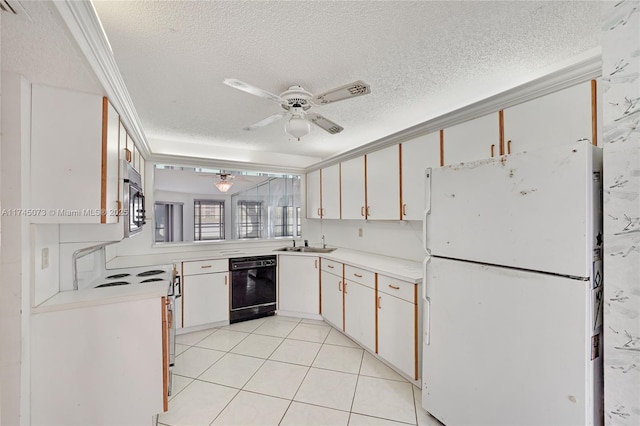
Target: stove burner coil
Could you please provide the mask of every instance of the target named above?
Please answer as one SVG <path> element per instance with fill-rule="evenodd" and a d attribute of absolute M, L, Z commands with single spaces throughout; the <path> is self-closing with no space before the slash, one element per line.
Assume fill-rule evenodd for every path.
<path fill-rule="evenodd" d="M 112 275 L 106 277 L 106 279 L 117 279 L 126 277 L 131 275 L 128 273 L 120 273 Z"/>
<path fill-rule="evenodd" d="M 111 282 L 99 285 L 94 288 L 96 288 L 107 287 L 123 285 L 126 285 L 130 284 L 129 282 L 125 281 L 117 281 L 115 282 Z"/>
<path fill-rule="evenodd" d="M 164 279 L 162 278 L 157 277 L 155 278 L 151 278 L 143 280 L 139 283 L 148 283 L 153 282 L 164 281 Z"/>
<path fill-rule="evenodd" d="M 148 276 L 157 275 L 165 273 L 165 271 L 163 270 L 148 270 L 150 271 L 145 271 L 137 274 L 136 276 L 139 277 L 144 277 Z"/>

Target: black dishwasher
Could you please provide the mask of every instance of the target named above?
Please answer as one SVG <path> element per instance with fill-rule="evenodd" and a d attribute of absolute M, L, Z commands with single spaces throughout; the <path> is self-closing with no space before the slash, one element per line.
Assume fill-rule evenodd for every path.
<path fill-rule="evenodd" d="M 229 259 L 229 268 L 231 275 L 231 295 L 230 324 L 275 314 L 276 306 L 276 281 L 277 255 L 266 256 L 234 258 Z"/>

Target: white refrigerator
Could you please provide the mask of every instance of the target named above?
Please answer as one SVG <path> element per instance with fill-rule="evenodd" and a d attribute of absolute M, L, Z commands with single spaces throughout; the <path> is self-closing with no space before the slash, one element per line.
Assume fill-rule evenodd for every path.
<path fill-rule="evenodd" d="M 427 253 L 423 284 L 424 311 L 422 406 L 445 425 L 597 425 L 603 422 L 602 379 L 602 152 L 587 142 L 428 170 L 423 242 Z"/>

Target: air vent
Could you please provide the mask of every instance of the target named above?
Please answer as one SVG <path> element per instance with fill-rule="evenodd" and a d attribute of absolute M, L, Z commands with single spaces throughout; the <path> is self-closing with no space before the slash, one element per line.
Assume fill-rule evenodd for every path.
<path fill-rule="evenodd" d="M 351 94 L 352 95 L 367 94 L 369 90 L 367 86 L 359 84 L 356 84 L 348 88 L 348 90 Z"/>
<path fill-rule="evenodd" d="M 333 126 L 328 128 L 325 130 L 331 134 L 336 134 L 341 132 L 342 130 L 341 128 L 336 126 Z"/>

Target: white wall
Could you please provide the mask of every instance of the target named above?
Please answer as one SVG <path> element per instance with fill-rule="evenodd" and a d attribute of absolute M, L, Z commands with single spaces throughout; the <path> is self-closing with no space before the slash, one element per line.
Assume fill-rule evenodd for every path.
<path fill-rule="evenodd" d="M 341 247 L 383 255 L 417 261 L 423 261 L 425 253 L 422 247 L 422 222 L 414 221 L 372 221 L 350 220 L 327 220 L 312 219 L 303 221 L 303 239 L 308 239 L 311 245 L 319 245 L 323 234 L 328 247 Z M 361 230 L 363 236 L 359 236 Z"/>
<path fill-rule="evenodd" d="M 59 292 L 59 271 L 60 261 L 59 228 L 57 224 L 49 224 L 47 225 L 31 225 L 31 245 L 33 250 L 32 267 L 33 268 L 32 283 L 33 306 L 37 306 L 45 301 Z M 45 257 L 44 251 L 49 251 L 46 255 L 47 259 Z"/>

